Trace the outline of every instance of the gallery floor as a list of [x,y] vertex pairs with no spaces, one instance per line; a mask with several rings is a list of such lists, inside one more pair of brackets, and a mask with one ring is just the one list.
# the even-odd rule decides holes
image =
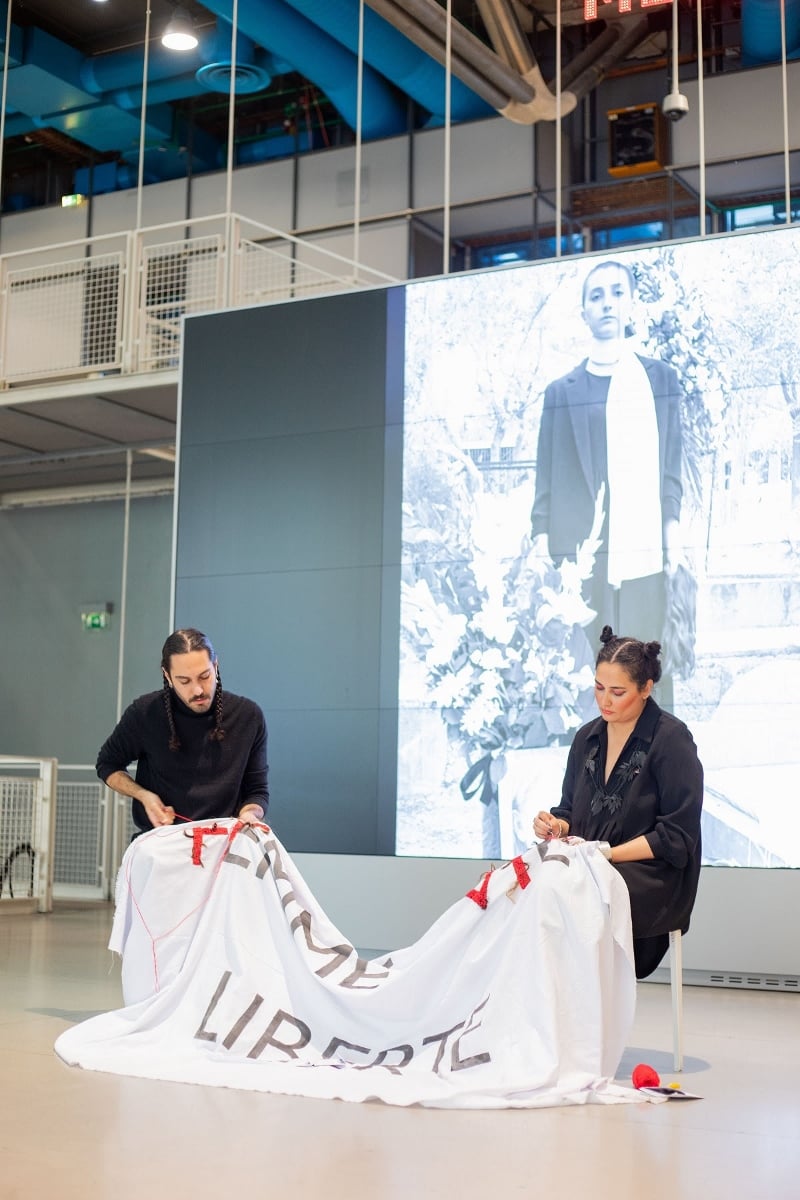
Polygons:
[[[680,1080],[702,1100],[520,1111],[453,1112],[304,1099],[119,1077],[66,1068],[53,1054],[53,1040],[69,1024],[121,1003],[118,963],[106,949],[111,907],[61,903],[51,915],[0,914],[0,1200],[52,1196],[60,1200],[201,1200],[232,1196],[383,1200],[531,1196],[713,1200],[746,1197],[793,1200],[800,1196],[800,995],[691,987],[685,988],[685,1069]],[[639,984],[636,1021],[617,1078],[628,1080],[634,1064],[646,1061],[672,1082],[669,990],[663,984]]]

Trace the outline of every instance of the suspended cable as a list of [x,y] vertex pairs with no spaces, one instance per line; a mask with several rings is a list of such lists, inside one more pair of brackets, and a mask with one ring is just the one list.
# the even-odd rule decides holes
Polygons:
[[238,0],[233,0],[232,15],[230,80],[229,89],[228,121],[227,136],[228,140],[226,166],[226,189],[225,212],[227,216],[231,215],[233,208],[232,198],[233,194],[234,141],[235,127],[235,98],[237,59],[238,14]]
[[150,0],[146,0],[145,29],[140,124],[139,153],[137,183],[137,195],[135,228],[138,232],[142,227],[142,216],[145,146],[147,97],[147,87],[149,64],[149,51],[151,12]]
[[783,123],[786,223],[790,224],[792,220],[791,182],[788,111],[787,45],[785,0],[780,0],[781,34],[781,64]]
[[128,566],[129,552],[132,462],[133,457],[131,449],[126,449],[126,471],[123,534],[119,628],[117,696],[116,703],[116,720],[119,721],[122,711],[124,693],[123,688],[126,623]]
[[[697,18],[697,51],[698,73],[698,136],[700,221],[699,236],[703,239],[706,235],[706,164],[705,141],[704,104],[703,38],[703,21],[702,17],[703,5],[698,1],[696,6]],[[678,0],[673,0],[677,7]]]
[[364,43],[364,0],[359,0],[358,48],[357,63],[356,131],[354,175],[354,219],[353,252],[354,268],[357,278],[359,269],[360,255],[361,194],[362,164],[362,133],[363,99]]
[[555,254],[557,258],[561,258],[562,226],[562,123],[561,115],[562,103],[561,61],[562,55],[562,17],[561,0],[557,0],[556,11],[556,71],[555,80],[556,90],[555,173],[555,201],[556,215],[555,238]]
[[3,189],[2,184],[3,154],[5,131],[10,47],[11,31],[12,0],[8,0],[3,67],[2,95],[0,103],[0,215],[2,211]]
[[228,99],[226,174],[225,211],[225,239],[226,251],[223,287],[223,302],[226,307],[233,303],[233,278],[236,238],[234,232],[233,209],[233,175],[235,142],[235,100],[237,57],[238,15],[238,0],[233,0],[232,15],[230,61],[230,73]]
[[451,132],[452,124],[451,101],[452,65],[452,0],[447,0],[446,9],[445,70],[445,124],[444,147],[443,212],[443,255],[442,274],[449,275],[450,267],[451,207]]

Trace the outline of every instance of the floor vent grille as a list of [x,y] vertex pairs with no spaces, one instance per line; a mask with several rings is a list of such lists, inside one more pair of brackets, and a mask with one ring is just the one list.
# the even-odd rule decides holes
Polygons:
[[[713,972],[685,969],[683,973],[683,981],[685,985],[746,989],[779,992],[794,992],[800,994],[800,976],[728,972]],[[661,967],[649,977],[654,982],[669,982],[669,967]]]

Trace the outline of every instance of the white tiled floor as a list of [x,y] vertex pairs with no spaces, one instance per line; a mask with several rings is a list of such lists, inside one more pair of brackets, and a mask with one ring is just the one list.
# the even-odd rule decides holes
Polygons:
[[[0,1200],[55,1197],[59,1200],[226,1200],[231,1196],[324,1198],[330,1200],[539,1196],[668,1200],[800,1199],[800,995],[686,987],[684,1087],[705,1097],[695,1102],[491,1112],[452,1112],[301,1099],[87,1073],[65,1067],[53,1054],[53,1040],[68,1024],[121,1003],[119,967],[105,947],[112,915],[107,906],[58,906],[51,916],[0,915]],[[636,1062],[648,1062],[671,1082],[669,991],[663,984],[640,984],[635,1027],[617,1077],[627,1080]]]

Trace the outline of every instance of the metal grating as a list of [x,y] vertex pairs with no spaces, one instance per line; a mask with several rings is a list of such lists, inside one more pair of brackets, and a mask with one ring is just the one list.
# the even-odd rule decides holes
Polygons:
[[39,841],[38,818],[40,806],[37,802],[40,788],[39,781],[34,779],[2,778],[0,782],[0,902],[9,899],[32,898],[35,894],[36,881],[35,866],[35,848]]
[[111,253],[59,263],[9,270],[5,277],[5,300],[3,324],[3,376],[11,383],[91,372],[116,370],[121,367],[124,258],[123,253]]
[[[332,250],[228,212],[188,222],[176,222],[122,234],[105,235],[0,256],[0,387],[24,385],[51,379],[174,370],[179,364],[183,317],[231,306],[271,302],[398,281],[380,271],[358,264]],[[187,236],[200,227],[218,231]]]
[[273,302],[304,296],[340,291],[352,281],[345,278],[340,269],[338,274],[333,273],[334,259],[322,249],[318,250],[308,243],[299,247],[306,262],[298,257],[298,245],[288,239],[266,243],[243,239],[240,243],[239,272],[235,301],[239,305]]
[[105,821],[106,805],[104,784],[98,782],[58,782],[57,791],[54,860],[54,894],[62,897],[66,894],[88,898],[102,898],[104,894],[104,880],[106,872]]
[[182,318],[186,315],[213,310],[221,306],[224,265],[222,240],[218,234],[143,248],[142,255],[141,312],[141,341],[139,351],[139,367],[143,370],[155,370],[178,366]]

